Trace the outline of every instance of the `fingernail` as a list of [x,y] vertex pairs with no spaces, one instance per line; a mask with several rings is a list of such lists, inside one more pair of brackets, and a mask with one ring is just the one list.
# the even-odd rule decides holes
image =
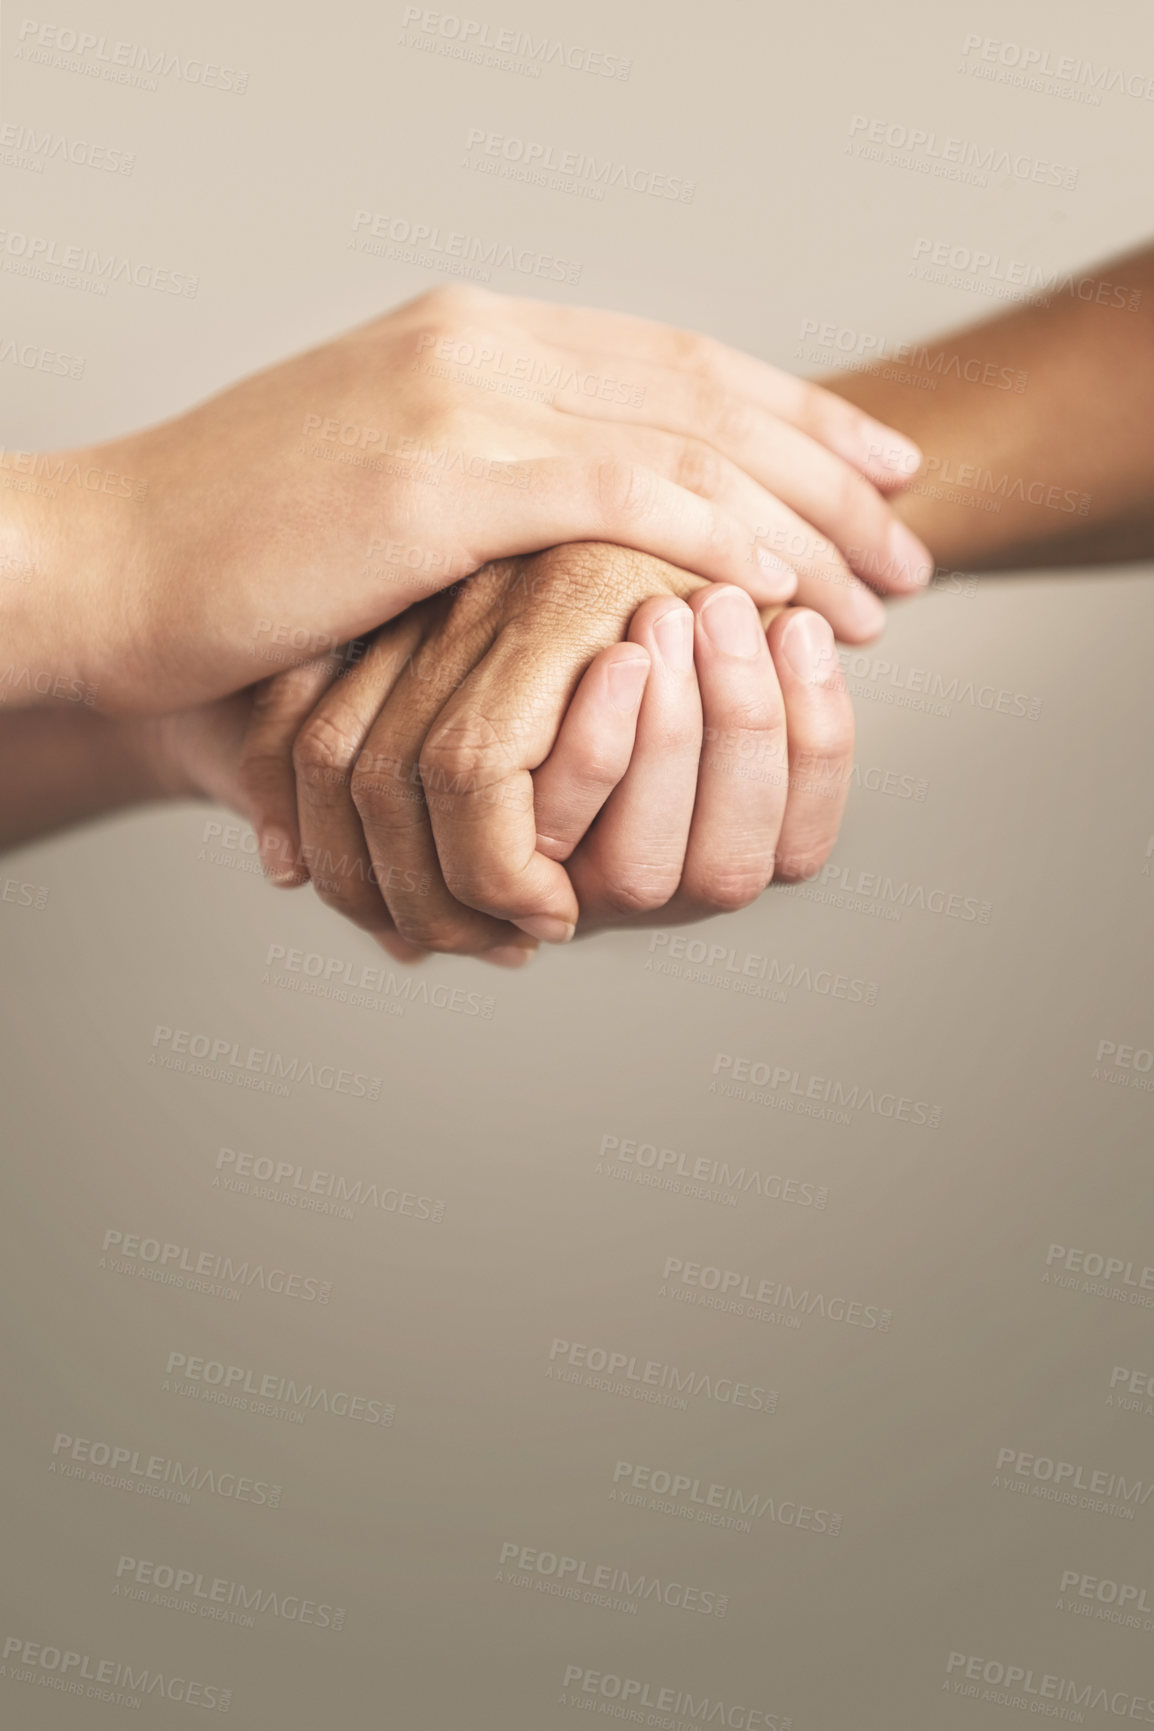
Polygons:
[[749,659],[757,655],[764,643],[764,636],[755,606],[746,592],[733,588],[724,588],[717,591],[703,603],[698,616],[705,634],[716,649],[730,656]]
[[554,916],[542,915],[527,917],[513,922],[520,930],[544,942],[554,944],[564,944],[571,940],[575,931],[574,925]]
[[789,666],[797,677],[807,683],[821,683],[829,678],[838,665],[834,636],[829,624],[820,616],[806,608],[792,614],[782,632],[780,647]]
[[859,582],[850,592],[846,600],[848,622],[855,634],[872,639],[881,633],[886,621],[885,608],[876,595]]
[[649,659],[634,656],[615,660],[610,663],[607,672],[609,695],[615,709],[625,715],[633,715],[639,707],[649,671]]
[[515,945],[499,945],[484,953],[479,959],[500,967],[514,969],[521,968],[529,962],[536,952],[528,947],[523,948]]
[[676,671],[689,671],[693,665],[693,616],[687,607],[681,606],[668,610],[654,623],[653,632],[664,664],[668,669]]
[[913,589],[925,587],[933,574],[934,564],[932,557],[920,539],[905,525],[896,521],[891,528],[888,540],[888,548],[890,556],[889,575],[897,580],[903,587]]
[[756,545],[756,559],[763,578],[762,588],[764,599],[770,602],[788,600],[797,590],[797,574],[793,567],[761,545]]
[[307,877],[307,870],[297,861],[292,840],[286,832],[274,826],[269,826],[259,833],[259,851],[262,868],[268,881],[274,885],[287,886],[295,882],[303,882]]
[[869,419],[866,426],[869,455],[888,471],[906,478],[912,478],[921,466],[924,454],[914,442],[881,423]]

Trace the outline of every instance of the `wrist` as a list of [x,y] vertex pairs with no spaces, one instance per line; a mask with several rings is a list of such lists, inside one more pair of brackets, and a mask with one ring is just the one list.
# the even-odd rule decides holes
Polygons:
[[11,707],[29,707],[61,697],[112,714],[133,708],[132,668],[141,664],[143,639],[127,603],[130,577],[140,558],[145,484],[119,472],[112,446],[57,452],[35,452],[0,448],[0,625],[4,647],[2,672],[10,689],[2,696]]

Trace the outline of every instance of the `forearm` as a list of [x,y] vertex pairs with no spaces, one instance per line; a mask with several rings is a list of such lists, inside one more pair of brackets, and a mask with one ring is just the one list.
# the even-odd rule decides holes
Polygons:
[[925,452],[926,467],[895,508],[947,568],[990,569],[1142,559],[1154,552],[1154,246],[1083,274],[1054,292],[1049,304],[1031,303],[923,345],[913,343],[888,362],[823,381],[827,387],[915,439]]
[[161,779],[135,724],[109,720],[82,706],[61,709],[24,710],[0,715],[0,847],[10,848],[38,836],[132,804],[163,797]]
[[109,581],[109,573],[126,574],[135,567],[144,486],[113,470],[99,449],[38,453],[0,448],[0,703],[7,709],[29,708],[61,701],[106,709],[108,695],[115,696],[109,668],[133,667],[139,657],[140,620],[132,617],[123,585]]
[[209,798],[242,809],[235,773],[248,712],[248,698],[242,696],[199,710],[157,719],[111,719],[81,704],[0,713],[0,849],[12,848],[41,836],[134,805],[175,798]]

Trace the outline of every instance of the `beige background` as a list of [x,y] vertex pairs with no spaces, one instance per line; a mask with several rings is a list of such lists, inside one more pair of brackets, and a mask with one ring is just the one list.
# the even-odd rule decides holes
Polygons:
[[[0,876],[47,896],[2,898],[8,1199],[4,1211],[6,1637],[231,1691],[231,1719],[247,1728],[563,1730],[602,1705],[596,1673],[690,1695],[625,1723],[847,1731],[1014,1726],[1064,1680],[1092,1695],[1066,1722],[1154,1721],[1154,1608],[1121,1625],[1059,1586],[1065,1572],[1154,1592],[1154,1402],[1110,1406],[1114,1369],[1154,1374],[1154,1316],[1118,1277],[1114,1297],[1045,1281],[1049,1245],[1154,1264],[1148,1074],[1095,1068],[1099,1042],[1154,1047],[1148,975],[1154,852],[1148,572],[1102,576],[959,583],[894,616],[882,646],[854,662],[862,774],[836,855],[839,883],[782,895],[691,935],[730,949],[718,985],[655,967],[670,950],[647,934],[599,940],[511,978],[456,959],[430,965],[427,1002],[386,987],[380,1009],[301,994],[265,965],[274,944],[358,970],[380,953],[309,898],[266,891],[241,832],[192,807],[125,818],[8,858]],[[1091,106],[965,75],[963,39],[986,34],[1154,78],[1154,34],[1132,7],[948,5],[498,5],[475,16],[631,60],[628,80],[547,66],[537,79],[406,46],[400,7],[107,4],[35,17],[248,71],[242,95],[163,76],[150,91],[19,58],[21,8],[3,20],[8,118],[136,155],[130,176],[57,162],[3,171],[9,228],[114,251],[200,277],[195,299],[117,286],[103,297],[6,273],[3,332],[86,359],[80,381],[3,366],[3,443],[58,446],[131,428],[440,280],[436,272],[348,249],[360,206],[580,261],[580,298],[707,328],[787,366],[812,319],[901,340],[981,314],[989,281],[942,287],[910,269],[925,236],[1057,268],[1093,260],[1147,235],[1151,102],[1114,94]],[[472,173],[462,166],[471,127],[597,153],[697,183],[692,204],[612,191],[600,203]],[[854,115],[1001,145],[1078,168],[1074,191],[996,177],[984,188],[846,154]],[[150,1064],[158,1024],[382,1079],[375,1102],[299,1082],[282,1098]],[[327,1304],[250,1288],[238,1299],[142,1280],[101,1258],[107,1232],[135,1234],[332,1284]],[[305,1421],[181,1396],[164,1373],[177,1353],[396,1406],[387,1428],[312,1410]],[[717,1053],[939,1107],[936,1129],[858,1109],[843,1124],[710,1090]],[[66,1472],[63,1436],[283,1486],[277,1509],[202,1489],[183,1505]],[[662,1282],[670,1257],[892,1312],[888,1331],[810,1315],[800,1325],[675,1300],[701,1289]],[[10,1655],[0,1671],[0,1718],[18,1729],[195,1724],[206,1710],[147,1694],[138,1709],[45,1686]],[[431,1219],[355,1202],[330,1215],[216,1185],[221,1148],[424,1198]],[[725,1616],[613,1591],[625,1608],[539,1591],[499,1567],[506,1544],[725,1596]],[[115,1592],[123,1556],[291,1597],[246,1625]],[[680,1474],[772,1501],[744,1532],[612,1497],[616,1465]],[[658,1403],[547,1374],[555,1340],[711,1377],[711,1392]],[[998,1473],[1000,1449],[1117,1476],[1112,1511],[1033,1496],[1030,1471]],[[951,1653],[1033,1671],[1016,1704],[948,1689]],[[712,1190],[650,1186],[604,1137],[673,1150]],[[881,699],[935,678],[960,683],[949,714]],[[993,688],[1038,701],[1034,720],[985,709],[967,694]],[[292,1595],[344,1610],[343,1628],[301,1626]],[[731,984],[793,965],[795,986],[749,996]],[[934,891],[989,906],[985,921],[927,910]],[[826,969],[861,983],[861,1003],[815,990]],[[733,1402],[733,1383],[777,1393],[772,1413]],[[511,271],[492,286],[534,292]]]

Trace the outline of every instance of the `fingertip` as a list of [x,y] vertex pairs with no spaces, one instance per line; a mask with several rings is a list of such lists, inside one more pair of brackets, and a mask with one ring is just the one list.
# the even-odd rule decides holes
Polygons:
[[807,684],[825,684],[831,681],[840,667],[833,630],[828,621],[814,610],[807,608],[790,609],[770,630],[771,647],[795,677]]
[[860,430],[865,449],[866,468],[884,481],[890,491],[909,486],[921,468],[924,458],[921,449],[913,440],[880,422],[863,416]]
[[416,945],[410,943],[397,933],[372,933],[374,940],[392,959],[401,964],[409,966],[416,965],[426,960],[429,952]]
[[644,645],[630,643],[612,646],[602,657],[606,689],[610,704],[619,715],[631,718],[638,712],[651,667],[651,658]]
[[756,581],[749,586],[755,600],[763,604],[788,601],[796,594],[798,583],[798,572],[783,559],[758,543],[755,547]]
[[298,888],[309,880],[309,873],[300,858],[297,846],[287,831],[278,825],[268,824],[258,830],[258,849],[261,866],[267,881],[276,888]]

